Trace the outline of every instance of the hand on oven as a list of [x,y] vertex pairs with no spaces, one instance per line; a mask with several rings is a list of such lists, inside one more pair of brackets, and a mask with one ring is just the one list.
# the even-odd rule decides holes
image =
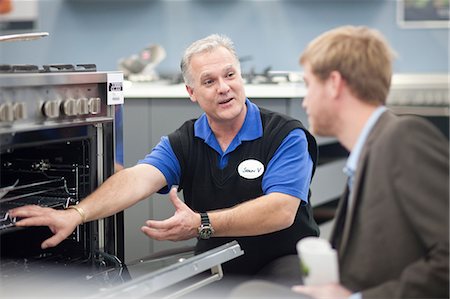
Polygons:
[[200,225],[200,215],[192,210],[178,197],[176,188],[172,188],[169,194],[169,197],[176,210],[173,216],[167,219],[161,221],[153,220],[146,220],[146,226],[141,227],[142,232],[146,234],[149,237],[158,240],[165,240],[178,241],[185,240],[197,237],[197,232]]
[[78,224],[81,224],[79,214],[74,210],[57,210],[50,208],[46,208],[35,205],[28,205],[10,210],[9,213],[10,217],[15,218],[13,217],[22,218],[15,223],[16,227],[39,226],[48,226],[54,235],[46,240],[41,244],[41,248],[44,249],[55,246],[65,239],[74,231]]

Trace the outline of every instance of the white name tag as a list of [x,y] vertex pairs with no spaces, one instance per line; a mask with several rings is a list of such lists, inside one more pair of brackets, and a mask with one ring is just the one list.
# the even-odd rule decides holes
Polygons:
[[238,172],[241,177],[248,179],[254,179],[260,177],[264,172],[264,165],[259,161],[254,159],[250,159],[244,161],[239,164],[238,168]]

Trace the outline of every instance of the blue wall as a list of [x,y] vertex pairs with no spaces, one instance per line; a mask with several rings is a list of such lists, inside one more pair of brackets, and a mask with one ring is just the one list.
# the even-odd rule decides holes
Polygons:
[[253,59],[242,64],[243,72],[253,68],[258,72],[269,66],[276,70],[299,70],[298,59],[300,53],[311,39],[328,29],[345,24],[366,25],[376,28],[384,34],[398,54],[394,68],[396,72],[422,73],[431,72],[449,72],[449,29],[403,29],[396,24],[396,1],[388,0],[231,0],[93,0],[38,0],[39,18],[37,31],[49,31],[50,37],[35,41],[0,43],[0,63],[29,63],[41,65],[51,63],[96,63],[99,70],[115,70],[119,59],[137,52],[149,44],[158,43],[166,49],[167,57],[156,69],[162,73],[178,73],[179,60],[185,47],[194,40],[212,33],[222,33],[231,37],[235,42],[239,55],[244,56],[250,55]]

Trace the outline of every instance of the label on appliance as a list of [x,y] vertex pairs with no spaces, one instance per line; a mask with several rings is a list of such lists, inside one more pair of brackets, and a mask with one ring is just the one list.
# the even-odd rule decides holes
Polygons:
[[238,167],[238,172],[241,177],[248,179],[254,179],[260,177],[264,172],[264,166],[260,161],[253,159],[249,159],[240,163]]
[[107,104],[110,105],[124,104],[123,81],[123,73],[108,73],[107,76]]

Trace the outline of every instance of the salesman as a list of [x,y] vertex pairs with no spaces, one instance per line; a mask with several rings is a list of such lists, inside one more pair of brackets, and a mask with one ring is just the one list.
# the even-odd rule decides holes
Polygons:
[[[17,226],[47,225],[55,235],[41,243],[43,248],[55,246],[71,234],[77,225],[96,219],[106,217],[131,206],[156,192],[169,193],[169,197],[176,210],[173,216],[163,221],[148,220],[142,228],[143,233],[153,239],[174,241],[198,238],[196,252],[202,252],[236,239],[246,254],[224,265],[224,272],[242,275],[254,275],[261,271],[267,273],[263,266],[275,269],[270,263],[284,257],[295,256],[295,243],[304,236],[318,236],[319,230],[312,216],[311,206],[308,201],[309,187],[316,163],[317,151],[315,140],[299,121],[258,107],[246,98],[239,62],[232,41],[225,36],[212,35],[195,42],[187,48],[181,63],[181,69],[191,101],[198,104],[205,112],[198,119],[185,122],[181,127],[168,136],[163,137],[158,145],[142,160],[135,166],[121,171],[112,176],[93,193],[77,205],[66,210],[57,210],[35,206],[28,206],[10,210],[10,216],[24,218],[16,223]],[[174,185],[184,192],[184,202],[179,199]],[[286,262],[297,270],[297,263]]]

